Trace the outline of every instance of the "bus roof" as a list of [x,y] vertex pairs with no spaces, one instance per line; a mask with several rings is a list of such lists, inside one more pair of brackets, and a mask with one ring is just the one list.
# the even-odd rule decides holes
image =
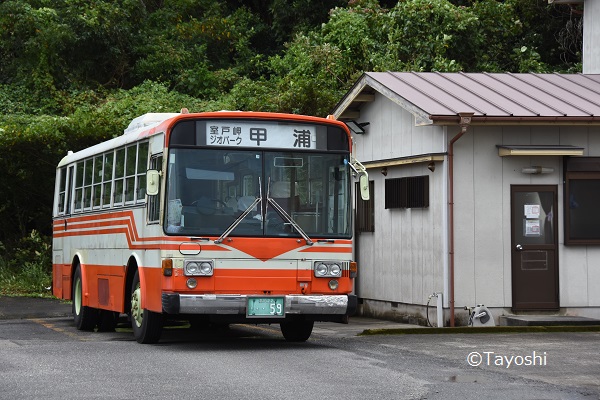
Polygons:
[[141,132],[145,130],[159,125],[166,120],[174,117],[180,115],[180,113],[147,113],[133,119],[127,128],[124,130],[124,134],[128,134],[137,132]]
[[179,113],[148,113],[133,119],[124,131],[123,135],[113,138],[77,152],[73,152],[69,151],[68,155],[61,160],[58,165],[59,168],[65,165],[88,157],[108,151],[115,148],[123,146],[136,141],[139,139],[139,134],[157,126],[169,119],[182,115]]

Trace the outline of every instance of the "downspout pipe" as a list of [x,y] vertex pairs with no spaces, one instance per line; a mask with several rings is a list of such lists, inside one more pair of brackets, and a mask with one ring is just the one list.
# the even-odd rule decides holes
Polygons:
[[454,194],[454,143],[458,141],[467,131],[474,113],[470,112],[464,112],[458,114],[460,118],[460,131],[450,140],[448,148],[448,172],[449,186],[448,201],[449,247],[449,295],[450,321],[450,327],[455,327],[455,311],[454,280]]

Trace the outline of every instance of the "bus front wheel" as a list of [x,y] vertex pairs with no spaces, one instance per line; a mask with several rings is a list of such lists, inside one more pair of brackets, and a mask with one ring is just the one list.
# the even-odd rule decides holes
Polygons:
[[139,271],[136,271],[133,281],[131,291],[131,320],[134,336],[137,342],[145,344],[157,343],[159,341],[162,331],[163,325],[162,314],[150,311],[146,309],[142,308],[142,293],[139,275]]
[[314,321],[290,321],[288,322],[282,322],[280,325],[281,330],[284,337],[288,342],[305,342],[310,336],[312,332],[314,324]]
[[78,330],[87,331],[93,331],[97,325],[98,319],[98,310],[87,306],[83,306],[82,279],[81,266],[77,264],[74,275],[72,299],[74,320],[75,325]]

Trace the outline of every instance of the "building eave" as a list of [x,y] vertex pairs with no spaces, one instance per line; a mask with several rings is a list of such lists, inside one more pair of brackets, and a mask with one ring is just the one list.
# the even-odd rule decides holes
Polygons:
[[366,102],[373,101],[375,98],[371,92],[376,92],[382,95],[409,112],[415,117],[415,125],[431,125],[433,122],[426,111],[416,106],[407,99],[365,73],[359,79],[336,106],[332,112],[336,119],[343,121],[360,118],[360,106]]
[[[571,116],[567,117],[561,116],[540,116],[534,117],[530,116],[526,117],[512,116],[473,116],[470,125],[567,125],[571,126],[576,125],[595,125],[600,126],[600,116],[587,116],[581,117]],[[434,125],[458,125],[460,122],[460,116],[456,115],[430,115],[429,118]]]

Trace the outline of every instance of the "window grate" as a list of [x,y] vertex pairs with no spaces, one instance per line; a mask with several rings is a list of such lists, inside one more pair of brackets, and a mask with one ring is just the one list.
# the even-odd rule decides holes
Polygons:
[[374,232],[374,181],[369,181],[370,199],[366,201],[361,198],[359,184],[357,181],[355,189],[356,199],[356,232]]
[[429,175],[421,176],[407,177],[388,179],[385,180],[385,209],[400,208],[424,208],[429,207]]

